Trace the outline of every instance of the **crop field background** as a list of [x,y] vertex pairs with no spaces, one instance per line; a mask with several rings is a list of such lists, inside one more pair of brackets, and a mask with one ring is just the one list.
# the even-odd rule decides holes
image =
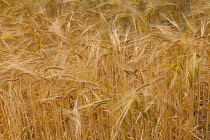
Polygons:
[[210,0],[59,0],[0,0],[0,140],[7,140],[206,140],[210,139],[210,94],[209,90],[210,78]]

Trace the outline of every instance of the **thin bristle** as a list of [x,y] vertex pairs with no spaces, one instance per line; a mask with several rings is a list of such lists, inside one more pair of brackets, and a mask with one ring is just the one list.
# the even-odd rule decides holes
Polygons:
[[5,140],[55,140],[110,140],[125,140],[129,139],[136,140],[194,140],[198,139],[206,140],[210,139],[210,95],[209,91],[210,79],[209,73],[210,67],[210,2],[205,0],[194,1],[189,0],[87,0],[0,0],[0,139]]

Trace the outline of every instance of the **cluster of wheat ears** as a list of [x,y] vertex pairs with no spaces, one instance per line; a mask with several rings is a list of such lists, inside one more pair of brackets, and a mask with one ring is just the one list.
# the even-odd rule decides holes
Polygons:
[[209,0],[110,0],[65,0],[61,1],[49,0],[0,0],[0,139],[5,140],[107,140],[176,140],[210,140],[210,95],[209,91],[210,75],[210,4]]

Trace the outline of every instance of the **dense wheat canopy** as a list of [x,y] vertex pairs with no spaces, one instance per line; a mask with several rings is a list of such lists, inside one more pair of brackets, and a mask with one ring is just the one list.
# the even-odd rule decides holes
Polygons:
[[204,0],[101,0],[0,0],[0,139],[5,140],[106,140],[176,140],[205,140],[210,139],[210,95],[209,91],[210,77],[210,0]]

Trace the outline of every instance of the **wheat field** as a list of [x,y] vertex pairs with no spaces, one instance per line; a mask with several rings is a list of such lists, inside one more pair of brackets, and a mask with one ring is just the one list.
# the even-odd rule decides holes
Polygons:
[[210,78],[210,0],[204,0],[72,0],[0,0],[0,140],[206,140],[210,139],[210,94],[209,90]]

